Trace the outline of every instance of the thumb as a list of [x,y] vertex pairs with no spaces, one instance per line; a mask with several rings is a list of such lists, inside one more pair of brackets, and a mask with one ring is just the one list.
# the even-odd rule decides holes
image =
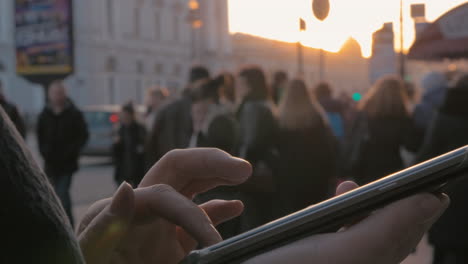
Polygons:
[[127,232],[129,228],[133,218],[135,208],[134,203],[134,192],[132,188],[128,183],[124,182],[116,192],[112,200],[111,204],[105,207],[89,224],[79,237],[80,245],[87,264],[101,263],[105,264],[109,263],[113,252]]
[[348,240],[349,243],[356,243],[356,241],[361,241],[360,245],[353,247],[358,252],[372,252],[370,260],[362,260],[358,263],[373,263],[371,259],[381,259],[380,263],[400,263],[417,245],[425,233],[431,226],[443,213],[449,204],[449,197],[443,194],[435,195],[427,193],[423,193],[414,195],[391,204],[384,208],[377,211],[373,214],[359,223],[351,227],[348,231],[344,233],[341,239]]

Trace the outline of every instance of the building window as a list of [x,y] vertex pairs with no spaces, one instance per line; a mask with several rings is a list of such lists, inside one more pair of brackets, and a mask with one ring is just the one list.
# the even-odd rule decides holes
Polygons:
[[116,96],[115,85],[115,81],[113,76],[109,76],[108,81],[108,86],[109,104],[116,104]]
[[155,25],[155,38],[156,40],[160,40],[161,38],[161,17],[159,12],[155,12],[155,18],[154,16],[155,22],[154,27]]
[[137,60],[136,65],[136,72],[139,74],[143,74],[144,72],[144,64],[141,60]]
[[142,80],[141,79],[137,79],[135,84],[136,90],[136,103],[138,104],[142,104],[144,101],[144,96],[142,84]]
[[174,64],[173,72],[173,76],[175,77],[179,77],[181,75],[182,69],[181,65],[177,64],[175,66]]
[[107,3],[106,9],[108,14],[107,15],[107,26],[108,32],[111,37],[114,36],[114,0],[107,0],[106,5]]
[[173,38],[175,42],[177,42],[179,41],[180,29],[179,31],[180,26],[179,19],[178,15],[174,15],[176,16],[173,16]]
[[0,72],[6,72],[6,68],[5,64],[1,61],[0,62]]
[[116,58],[112,56],[111,56],[107,58],[106,65],[105,65],[107,73],[108,72],[116,72],[117,64]]
[[153,0],[153,5],[158,8],[162,8],[164,4],[164,0]]
[[162,75],[164,70],[164,66],[160,63],[156,63],[158,64],[155,64],[154,70],[155,74],[160,75]]
[[141,11],[139,6],[136,6],[134,9],[134,28],[134,33],[136,37],[140,37],[141,33],[140,31],[141,25]]

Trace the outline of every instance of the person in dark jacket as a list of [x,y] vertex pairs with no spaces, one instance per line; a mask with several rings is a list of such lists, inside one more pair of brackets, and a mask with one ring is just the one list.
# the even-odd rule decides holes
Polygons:
[[38,143],[40,152],[45,162],[45,172],[51,181],[60,200],[72,223],[73,224],[72,207],[69,190],[71,185],[73,173],[78,170],[78,159],[81,151],[88,139],[88,130],[83,115],[67,96],[65,87],[61,81],[56,81],[51,84],[48,91],[48,95],[49,103],[40,114],[38,119],[37,132]]
[[134,187],[137,187],[145,173],[144,150],[144,145],[146,137],[146,132],[145,127],[136,120],[135,110],[132,103],[128,103],[122,107],[120,115],[120,127],[118,131],[118,135],[114,144],[113,145],[113,155],[115,167],[115,172],[114,179],[116,183],[118,187],[125,181],[129,183]]
[[273,100],[276,105],[280,104],[282,98],[286,92],[286,91],[288,84],[288,76],[286,72],[282,71],[278,71],[274,73],[273,78],[272,90],[273,96]]
[[[417,162],[422,162],[463,146],[468,145],[468,108],[466,104],[468,101],[468,75],[466,75],[459,80],[454,88],[447,90],[446,97],[440,108],[435,114],[433,122],[430,126],[425,140],[417,158]],[[468,227],[466,223],[468,220],[468,213],[466,209],[468,202],[468,196],[466,191],[468,188],[468,178],[464,178],[450,183],[443,189],[451,198],[451,204],[444,215],[437,221],[429,232],[429,241],[434,247],[434,264],[449,264],[468,263],[468,241],[464,238],[468,237]]]
[[415,133],[417,133],[415,145],[416,148],[420,148],[424,140],[426,132],[433,120],[435,114],[444,101],[445,96],[448,88],[448,81],[446,75],[442,73],[438,72],[431,72],[424,76],[421,82],[421,85],[423,92],[422,98],[420,103],[416,105],[413,114],[413,118],[415,126]]
[[191,69],[189,80],[189,84],[182,95],[182,97],[163,107],[159,112],[156,121],[154,122],[152,131],[150,131],[149,137],[145,147],[147,168],[149,168],[168,152],[174,149],[186,148],[189,144],[192,131],[191,104],[190,92],[193,87],[198,81],[206,79],[210,77],[209,71],[204,66],[196,66]]
[[286,215],[307,207],[311,204],[320,202],[332,196],[337,185],[336,176],[336,168],[338,156],[338,150],[337,141],[327,121],[323,110],[315,99],[309,95],[304,82],[300,80],[293,80],[290,85],[280,105],[279,114],[279,127],[278,148],[280,156],[280,169],[277,186],[282,209],[281,216]]
[[413,125],[408,108],[408,104],[403,81],[397,77],[389,76],[382,78],[372,87],[358,107],[360,111],[353,126],[350,139],[345,148],[346,163],[345,177],[353,177],[359,185],[363,185],[400,170],[404,168],[404,164],[400,152],[400,148],[406,146],[410,151],[414,151],[413,141],[411,135],[413,135]]
[[[224,78],[217,78],[213,80],[207,80],[194,89],[192,93],[192,117],[194,126],[194,130],[191,139],[190,147],[217,148],[229,153],[233,154],[238,140],[238,126],[230,106],[220,103],[219,90],[224,83]],[[196,196],[194,200],[197,204],[202,204],[211,200],[217,199],[226,200],[236,200],[241,198],[235,188],[227,186],[221,186],[214,189]],[[224,240],[238,234],[239,226],[238,218],[219,225],[217,228]]]
[[333,92],[331,87],[329,83],[325,82],[320,82],[314,90],[315,95],[318,101],[325,111],[328,120],[333,132],[338,139],[343,140],[345,136],[345,108],[344,104],[340,101],[333,98]]
[[147,92],[147,96],[146,101],[147,111],[145,115],[145,126],[147,131],[151,131],[157,118],[159,112],[162,107],[166,104],[169,97],[170,93],[167,88],[157,86],[149,88]]
[[251,229],[274,219],[273,199],[277,197],[275,187],[274,174],[277,170],[277,152],[275,148],[277,131],[277,122],[274,112],[274,105],[266,81],[264,72],[258,66],[249,66],[241,70],[237,82],[237,91],[242,99],[237,114],[240,130],[240,139],[238,149],[238,156],[247,160],[253,165],[254,169],[253,176],[244,184],[238,187],[243,196],[242,201],[246,204],[244,213],[241,217],[241,232]]
[[24,139],[26,136],[26,126],[24,121],[16,106],[12,103],[8,101],[7,101],[3,88],[3,84],[0,79],[0,105],[5,111],[14,124],[16,128],[22,136]]
[[219,90],[223,83],[223,78],[218,78],[213,80],[207,80],[199,84],[192,92],[191,98],[192,102],[192,115],[193,131],[189,147],[205,147],[218,148],[232,154],[236,146],[237,140],[237,123],[232,112],[230,110],[228,106],[224,105],[219,102]]

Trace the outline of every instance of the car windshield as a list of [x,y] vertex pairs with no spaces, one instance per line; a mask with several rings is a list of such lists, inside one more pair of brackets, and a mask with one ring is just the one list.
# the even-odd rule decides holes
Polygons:
[[112,125],[110,118],[111,118],[112,113],[106,112],[99,112],[95,111],[93,112],[86,112],[84,113],[86,121],[90,127],[97,127],[108,126]]

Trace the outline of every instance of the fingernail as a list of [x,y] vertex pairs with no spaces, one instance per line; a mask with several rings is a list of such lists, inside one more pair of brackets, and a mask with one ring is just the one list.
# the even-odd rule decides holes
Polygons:
[[434,218],[438,219],[442,214],[448,206],[449,202],[449,200],[447,196],[441,197],[440,198],[434,195],[430,194],[426,194],[424,199],[422,200],[420,205],[421,209],[421,215],[426,221],[424,222],[430,222],[435,219]]
[[119,215],[127,214],[133,205],[133,194],[133,190],[132,186],[128,183],[127,182],[123,182],[118,189],[114,195],[110,208],[110,211],[112,214]]

